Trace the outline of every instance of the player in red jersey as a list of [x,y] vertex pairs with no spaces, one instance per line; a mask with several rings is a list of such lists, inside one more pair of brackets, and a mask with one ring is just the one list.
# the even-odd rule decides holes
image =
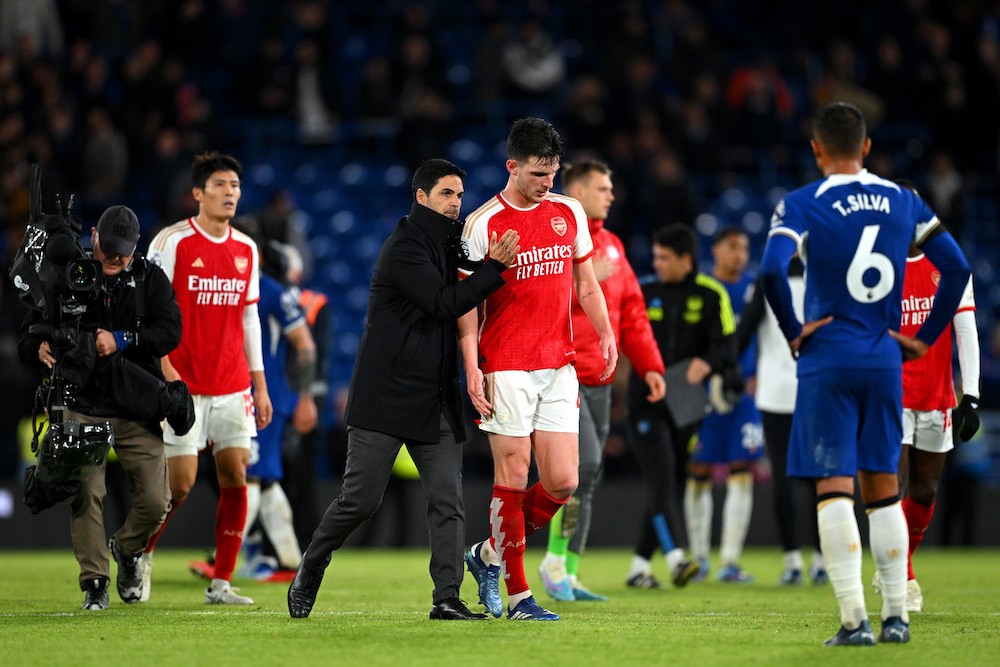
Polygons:
[[[954,447],[953,432],[964,442],[972,438],[979,427],[978,407],[980,392],[980,349],[976,324],[973,286],[971,278],[951,324],[923,357],[903,365],[903,445],[899,467],[900,489],[909,488],[902,504],[909,532],[909,543],[906,600],[907,612],[922,612],[923,596],[912,567],[912,555],[920,544],[933,515],[937,489],[947,454]],[[940,274],[928,258],[916,247],[911,247],[904,276],[902,296],[902,319],[900,333],[912,337],[928,315],[936,293]],[[952,376],[952,327],[955,333],[962,384],[962,399],[955,410],[955,393]],[[880,594],[882,587],[877,571],[872,585]],[[912,183],[900,179],[897,183],[916,192]]]
[[[479,427],[488,433],[494,459],[495,483],[490,507],[491,537],[466,551],[466,563],[478,582],[480,600],[496,618],[502,614],[498,580],[503,574],[508,594],[508,618],[518,620],[558,620],[558,616],[537,605],[525,579],[523,560],[526,536],[545,525],[574,492],[578,479],[579,385],[573,363],[576,357],[570,313],[574,287],[582,308],[598,333],[604,366],[600,381],[610,378],[617,364],[618,351],[605,300],[591,260],[594,249],[584,209],[576,199],[550,193],[563,153],[561,138],[551,125],[540,118],[516,120],[508,137],[506,166],[510,176],[505,188],[468,217],[461,241],[468,261],[464,274],[487,257],[489,237],[515,228],[520,235],[521,252],[505,274],[506,284],[487,298],[478,314],[475,310],[459,319],[459,336],[470,399],[483,418]],[[532,450],[536,458],[540,482],[527,489],[527,482]]]
[[[585,549],[591,521],[594,492],[602,465],[605,442],[609,433],[613,377],[601,379],[606,363],[601,354],[599,337],[582,309],[575,305],[572,311],[574,342],[577,352],[576,368],[580,384],[579,485],[572,497],[550,522],[547,554],[538,569],[546,590],[553,599],[565,601],[603,601],[607,597],[592,592],[578,580],[579,559]],[[595,160],[586,160],[563,167],[562,180],[565,193],[580,201],[586,213],[595,251],[593,258],[595,273],[601,285],[616,338],[638,377],[643,378],[649,388],[648,400],[652,403],[662,400],[665,392],[664,365],[646,313],[646,304],[636,276],[626,257],[623,242],[603,225],[614,198],[611,169],[605,163]]]
[[[229,584],[240,548],[247,510],[246,473],[252,436],[271,421],[272,408],[264,376],[260,322],[256,306],[259,299],[259,258],[257,246],[247,235],[229,227],[241,195],[242,167],[234,158],[213,152],[197,156],[192,168],[193,195],[199,206],[198,215],[165,228],[151,241],[148,258],[161,266],[172,282],[182,314],[183,328],[180,346],[161,362],[167,380],[184,379],[195,399],[196,425],[183,437],[168,429],[163,432],[169,467],[172,507],[167,519],[183,503],[196,480],[198,452],[212,441],[220,488],[216,525],[216,556],[212,582],[206,593],[206,602],[221,604],[253,604],[252,599],[237,594]],[[144,577],[143,599],[148,599],[153,549],[166,524],[153,536],[141,560]]]

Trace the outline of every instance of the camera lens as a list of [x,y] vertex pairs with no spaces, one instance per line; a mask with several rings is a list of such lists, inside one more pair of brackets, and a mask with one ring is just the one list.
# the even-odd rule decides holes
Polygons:
[[92,263],[76,262],[72,262],[68,271],[68,277],[72,289],[77,290],[87,290],[94,286],[98,278],[96,267]]

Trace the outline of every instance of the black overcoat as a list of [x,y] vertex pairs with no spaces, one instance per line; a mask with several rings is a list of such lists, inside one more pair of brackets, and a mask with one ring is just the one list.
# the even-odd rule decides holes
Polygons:
[[503,265],[494,260],[485,262],[465,280],[458,281],[457,235],[462,224],[415,202],[408,216],[401,219],[381,249],[371,283],[366,325],[355,363],[346,410],[347,425],[390,435],[410,443],[433,443],[439,440],[442,406],[446,405],[457,419],[452,426],[458,443],[466,439],[458,373],[457,318],[470,311],[504,283],[501,274]]

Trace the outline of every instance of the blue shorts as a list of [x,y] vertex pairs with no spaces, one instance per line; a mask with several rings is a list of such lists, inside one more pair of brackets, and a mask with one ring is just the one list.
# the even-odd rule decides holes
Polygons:
[[699,440],[692,454],[692,461],[698,463],[729,463],[737,461],[751,461],[759,459],[764,455],[764,451],[761,419],[752,397],[743,394],[741,399],[728,414],[710,413],[702,422],[699,433]]
[[258,432],[258,434],[251,442],[250,464],[247,470],[247,477],[258,479],[262,482],[271,482],[283,480],[282,454],[284,430],[289,421],[288,417],[274,413],[270,424]]
[[819,371],[799,378],[797,397],[789,448],[787,472],[789,477],[822,478],[838,476],[854,476],[858,470],[896,474],[898,468],[902,438],[902,373],[897,369],[845,369]]

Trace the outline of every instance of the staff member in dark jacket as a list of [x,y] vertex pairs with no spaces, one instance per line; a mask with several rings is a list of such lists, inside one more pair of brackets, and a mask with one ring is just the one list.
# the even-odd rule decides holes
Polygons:
[[[656,277],[643,280],[641,286],[654,336],[667,369],[667,396],[673,390],[669,372],[678,364],[682,365],[686,382],[693,385],[704,383],[713,372],[731,376],[737,367],[734,315],[727,291],[723,285],[711,277],[696,271],[697,241],[690,228],[683,225],[670,225],[657,232],[653,240],[653,266]],[[664,401],[652,404],[646,400],[648,389],[642,379],[633,374],[629,381],[627,435],[640,464],[641,472],[650,495],[650,503],[644,514],[640,535],[627,581],[629,587],[656,588],[661,586],[652,574],[651,559],[657,545],[665,551],[669,574],[675,586],[684,586],[699,570],[698,563],[685,556],[686,535],[682,510],[690,442],[700,426],[700,418],[692,423],[678,424]]]
[[[78,400],[64,418],[82,423],[112,422],[116,454],[129,479],[135,502],[125,521],[108,544],[103,519],[103,500],[105,495],[104,464],[84,477],[72,502],[71,535],[75,555],[80,567],[79,584],[86,594],[82,609],[99,610],[108,609],[109,549],[118,564],[117,587],[121,599],[128,603],[139,600],[142,586],[137,557],[163,521],[171,498],[159,418],[170,412],[172,425],[193,424],[193,405],[183,382],[164,384],[158,360],[180,344],[181,315],[170,283],[161,269],[135,254],[139,231],[138,217],[126,206],[113,206],[105,211],[91,235],[93,258],[101,261],[104,278],[97,307],[94,346],[99,359],[93,379],[79,389]],[[27,365],[51,369],[56,362],[50,340],[34,326],[41,318],[34,311],[23,321],[19,343],[19,357]],[[129,396],[129,410],[123,409],[123,393]]]
[[470,311],[504,283],[501,274],[517,257],[519,235],[512,229],[491,240],[489,259],[465,281],[457,281],[459,218],[465,171],[444,159],[430,159],[418,166],[411,183],[415,204],[384,243],[372,277],[366,327],[356,361],[347,404],[348,450],[341,495],[330,504],[308,547],[288,592],[288,609],[293,618],[308,617],[333,551],[341,547],[350,534],[378,510],[399,448],[405,443],[419,471],[428,499],[428,517],[431,552],[430,573],[435,586],[430,618],[448,620],[486,619],[485,614],[472,613],[458,597],[463,575],[464,508],[461,475],[462,449],[459,443],[465,439],[457,362],[456,326],[458,317]]

